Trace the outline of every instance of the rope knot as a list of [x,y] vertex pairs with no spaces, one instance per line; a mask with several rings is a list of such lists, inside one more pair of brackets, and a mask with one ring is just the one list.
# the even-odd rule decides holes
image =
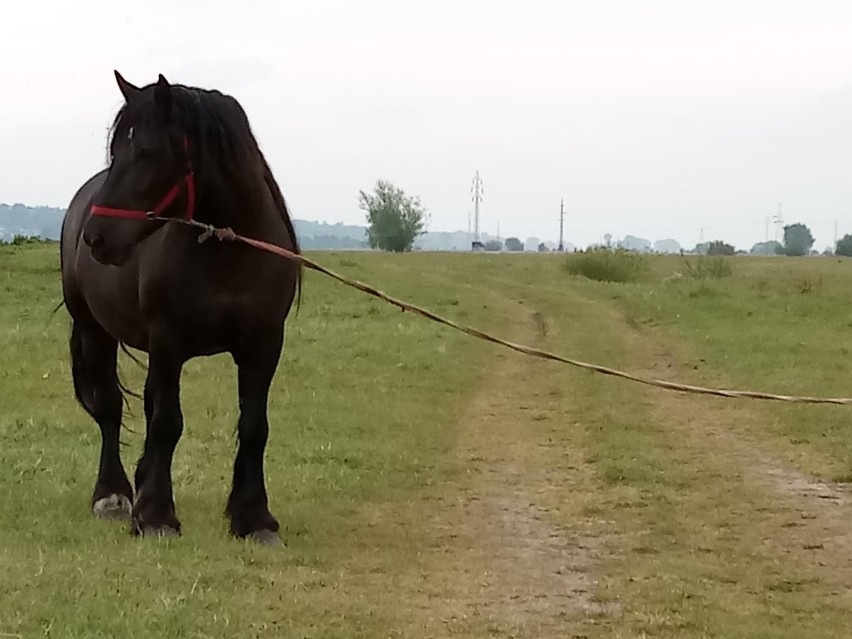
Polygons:
[[214,233],[215,237],[221,241],[236,241],[236,233],[229,227],[226,228],[216,229],[215,228]]
[[[204,225],[204,231],[198,238],[198,243],[203,243],[213,237],[221,241],[235,241],[237,237],[235,232],[230,227],[226,228],[217,228],[211,225]],[[202,225],[196,224],[196,225],[200,226]]]

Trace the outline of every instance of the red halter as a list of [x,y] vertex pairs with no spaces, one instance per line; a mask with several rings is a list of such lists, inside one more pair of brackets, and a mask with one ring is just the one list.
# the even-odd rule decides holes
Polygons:
[[[187,159],[186,173],[182,180],[177,182],[151,211],[116,208],[92,205],[90,214],[97,216],[140,220],[159,216],[173,202],[180,192],[181,182],[185,185],[187,198],[186,209],[183,219],[193,220],[195,201],[195,186],[194,175],[191,162]],[[188,140],[184,138],[185,148],[188,148]]]

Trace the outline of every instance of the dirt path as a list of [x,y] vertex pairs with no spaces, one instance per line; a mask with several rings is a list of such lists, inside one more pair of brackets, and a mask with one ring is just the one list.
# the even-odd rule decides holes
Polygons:
[[[457,463],[467,473],[458,490],[449,490],[431,510],[440,516],[425,522],[415,503],[407,514],[397,510],[391,518],[403,526],[419,525],[425,538],[433,540],[429,548],[420,550],[411,567],[398,578],[398,597],[406,609],[403,636],[533,637],[537,638],[587,636],[582,630],[602,616],[618,614],[617,606],[595,600],[595,564],[605,550],[604,540],[587,535],[581,524],[569,528],[555,524],[549,506],[560,501],[554,494],[589,495],[590,475],[576,450],[574,457],[566,456],[561,438],[568,436],[557,414],[548,410],[544,397],[551,391],[541,378],[541,368],[535,360],[517,354],[495,351],[489,360],[494,363],[479,393],[472,397],[459,425]],[[548,331],[542,315],[522,312],[516,337],[532,344],[542,339]],[[388,514],[376,513],[376,522]]]

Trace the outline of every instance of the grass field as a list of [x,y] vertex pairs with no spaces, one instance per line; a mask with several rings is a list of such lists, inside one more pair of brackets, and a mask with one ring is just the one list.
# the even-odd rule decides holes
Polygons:
[[[267,468],[271,507],[282,523],[283,550],[230,540],[223,514],[233,462],[236,409],[235,371],[226,356],[193,361],[185,369],[183,391],[186,428],[174,460],[175,497],[185,533],[179,540],[133,539],[124,524],[96,521],[88,511],[99,446],[98,429],[73,400],[68,358],[68,314],[49,315],[61,298],[56,245],[0,248],[0,637],[710,637],[837,638],[852,624],[852,504],[843,488],[852,477],[852,407],[806,406],[688,396],[636,385],[512,353],[424,321],[309,272],[301,312],[289,322],[283,361],[273,388]],[[567,274],[558,255],[494,255],[317,253],[321,263],[400,297],[515,341],[651,376],[691,383],[799,394],[852,396],[848,306],[852,261],[827,258],[728,258],[729,276],[700,278],[680,257],[656,257],[633,283],[602,283]],[[124,459],[131,470],[142,446],[141,404],[131,401]],[[123,355],[120,370],[132,388],[141,389],[144,372]]]

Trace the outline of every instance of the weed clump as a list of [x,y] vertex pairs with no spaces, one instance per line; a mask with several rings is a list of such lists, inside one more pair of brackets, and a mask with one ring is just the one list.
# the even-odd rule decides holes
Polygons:
[[568,255],[563,264],[563,268],[567,273],[584,277],[595,281],[624,283],[637,281],[648,271],[647,259],[643,255],[623,249],[594,248]]
[[700,255],[696,260],[692,261],[684,257],[685,268],[683,275],[697,280],[716,279],[720,279],[728,277],[732,275],[732,267],[729,258],[721,256],[710,256]]

